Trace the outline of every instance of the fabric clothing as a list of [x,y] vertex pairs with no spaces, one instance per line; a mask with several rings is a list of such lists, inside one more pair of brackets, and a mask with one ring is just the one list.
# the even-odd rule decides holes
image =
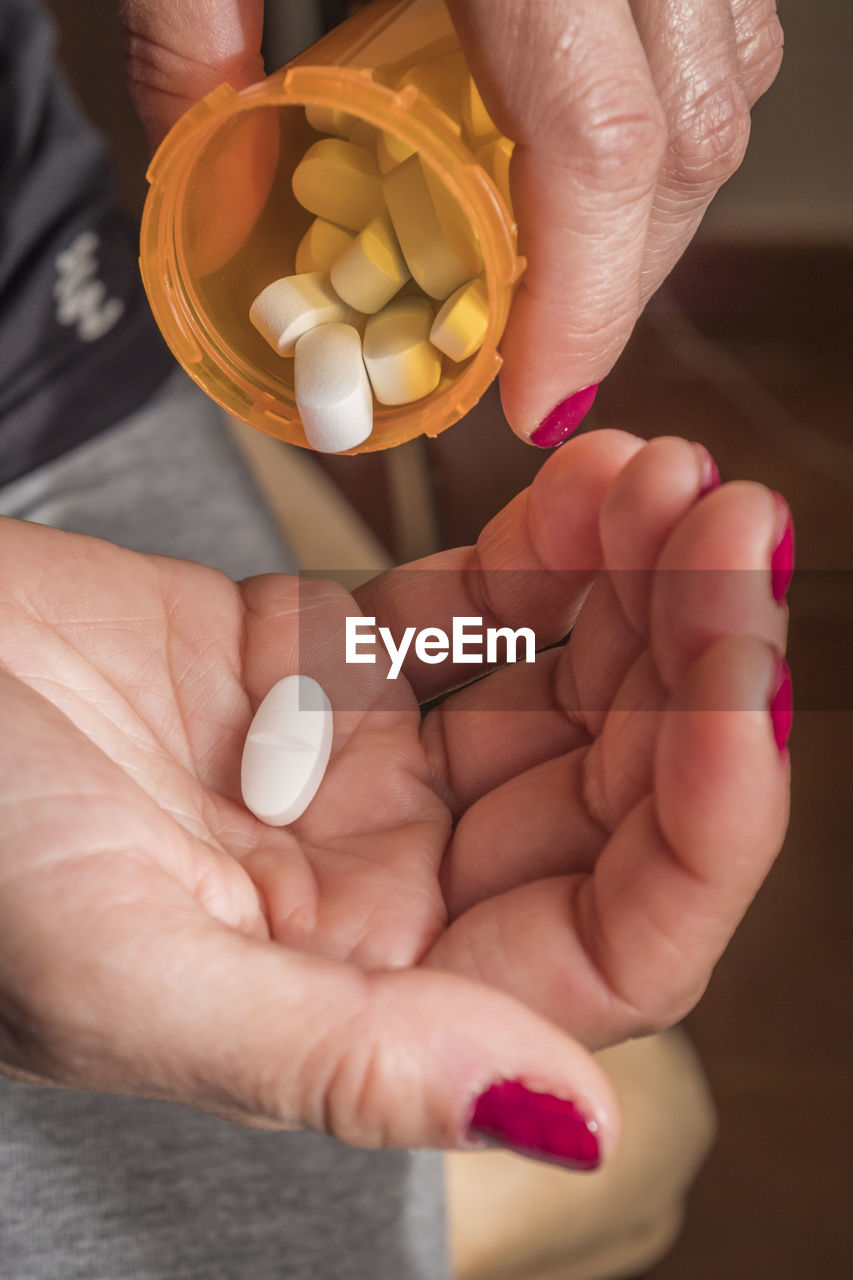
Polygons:
[[[52,33],[43,12],[28,0],[0,1],[0,513],[101,537],[140,551],[181,556],[218,568],[235,578],[294,566],[218,410],[174,364],[155,330],[138,280],[135,231],[111,207],[104,147],[84,122],[51,62]],[[0,1280],[449,1280],[442,1156],[436,1152],[360,1151],[314,1133],[252,1131],[175,1104],[43,1088],[0,1078]]]
[[137,229],[113,206],[110,169],[104,143],[84,119],[53,60],[54,31],[44,12],[29,0],[0,0],[0,486],[115,424],[146,401],[169,373],[174,364],[150,314],[137,268]]

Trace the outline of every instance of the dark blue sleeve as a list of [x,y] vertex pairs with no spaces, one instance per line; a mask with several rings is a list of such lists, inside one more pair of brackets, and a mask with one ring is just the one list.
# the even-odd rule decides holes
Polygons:
[[82,115],[55,62],[53,25],[35,0],[0,0],[0,486],[102,432],[143,404],[175,365],[151,317],[138,272],[138,233],[134,222],[116,209],[106,145]]

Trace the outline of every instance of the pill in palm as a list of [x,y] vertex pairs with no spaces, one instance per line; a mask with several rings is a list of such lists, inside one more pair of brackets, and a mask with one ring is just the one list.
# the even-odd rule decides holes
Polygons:
[[241,762],[241,787],[244,804],[258,819],[271,826],[283,826],[293,822],[304,813],[320,787],[330,756],[333,733],[333,716],[330,703],[322,687],[308,676],[293,675],[278,681],[268,692],[255,713],[246,738]]
[[315,218],[303,236],[297,248],[295,258],[295,270],[297,274],[302,274],[320,271],[328,271],[335,261],[351,243],[354,238],[353,232],[321,218]]
[[249,314],[251,323],[280,355],[292,355],[298,339],[311,328],[332,322],[351,323],[356,318],[332,287],[328,272],[311,272],[282,278],[271,283],[254,299]]
[[358,232],[372,219],[384,211],[382,178],[374,152],[339,138],[324,138],[311,146],[293,172],[292,188],[297,201],[305,208],[318,216]]
[[368,320],[365,330],[363,349],[364,361],[376,399],[382,404],[397,405],[409,403],[430,394],[438,385],[441,374],[441,356],[428,339],[433,320],[433,309],[427,298],[415,296],[397,298]]
[[385,175],[383,182],[385,198],[398,240],[410,272],[425,293],[437,299],[443,299],[478,272],[479,267],[465,262],[446,239],[419,157],[414,155]]
[[462,286],[444,302],[435,317],[430,333],[430,342],[456,362],[466,360],[481,347],[488,329],[489,311],[486,288],[483,280],[475,279]]
[[362,342],[358,330],[346,324],[332,323],[311,330],[300,337],[295,348],[294,389],[297,406],[309,444],[316,450],[335,453],[354,448],[368,438],[373,428],[373,399],[362,353]]
[[369,315],[380,310],[411,277],[388,214],[383,214],[370,222],[353,240],[330,268],[330,276],[333,287],[342,300],[354,309]]

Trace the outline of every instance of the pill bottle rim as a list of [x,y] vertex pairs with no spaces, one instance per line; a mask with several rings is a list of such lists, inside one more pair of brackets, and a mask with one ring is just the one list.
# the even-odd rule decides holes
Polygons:
[[310,449],[292,396],[286,399],[211,329],[186,265],[177,227],[192,165],[217,131],[241,113],[264,108],[320,106],[340,110],[397,136],[434,169],[471,222],[480,240],[489,306],[489,323],[483,345],[455,380],[412,405],[376,409],[374,434],[350,453],[370,452],[392,447],[424,434],[434,437],[463,417],[483,395],[501,368],[498,346],[506,324],[514,288],[526,266],[518,254],[516,224],[495,184],[435,108],[411,84],[398,92],[374,81],[368,71],[332,66],[291,66],[238,93],[228,84],[221,85],[182,116],[158,148],[147,171],[149,190],[143,213],[140,241],[140,269],[154,317],[176,359],[205,392],[231,414],[277,438]]

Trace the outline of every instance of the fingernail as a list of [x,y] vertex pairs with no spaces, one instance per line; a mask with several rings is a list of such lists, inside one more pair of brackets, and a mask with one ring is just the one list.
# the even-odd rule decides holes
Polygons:
[[499,1146],[523,1155],[577,1170],[593,1170],[601,1163],[596,1123],[588,1119],[572,1102],[547,1094],[533,1092],[517,1081],[504,1081],[492,1086],[477,1099],[470,1125],[471,1135],[487,1140],[488,1145]]
[[780,520],[781,532],[771,559],[771,582],[773,597],[777,604],[781,604],[785,598],[793,575],[795,552],[795,539],[793,522],[790,510],[787,503],[781,494],[774,492],[774,496],[780,511]]
[[564,442],[579,426],[594,402],[599,384],[594,384],[560,402],[545,418],[540,425],[531,435],[531,442],[541,448],[552,448]]
[[693,447],[699,457],[700,467],[700,487],[697,500],[721,485],[721,477],[717,465],[708,450],[700,442],[693,442]]
[[775,741],[780,753],[784,755],[791,730],[793,715],[792,681],[790,670],[784,659],[780,658],[777,677],[769,703],[769,709]]

